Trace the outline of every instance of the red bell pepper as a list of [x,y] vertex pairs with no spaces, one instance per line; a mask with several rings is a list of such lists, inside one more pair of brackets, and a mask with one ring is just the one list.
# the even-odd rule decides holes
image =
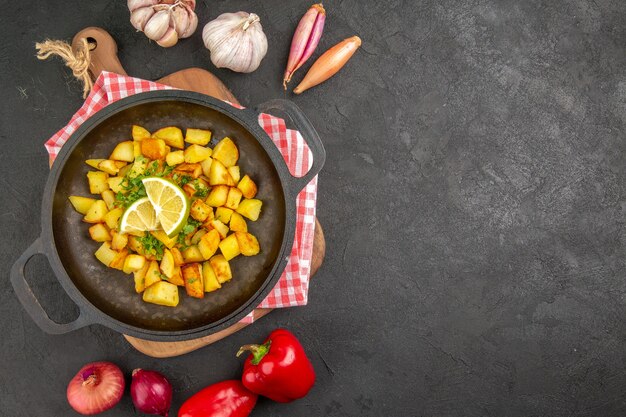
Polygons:
[[243,386],[242,382],[238,380],[227,380],[209,386],[196,393],[186,401],[181,407],[178,413],[178,417],[247,417],[255,406],[258,396],[257,394],[251,392]]
[[277,402],[287,403],[303,397],[309,392],[315,381],[315,371],[298,339],[290,332],[284,329],[277,329],[271,333],[262,345],[243,345],[237,354],[237,357],[247,350],[251,352],[244,364],[242,379],[244,386],[251,391],[269,398]]

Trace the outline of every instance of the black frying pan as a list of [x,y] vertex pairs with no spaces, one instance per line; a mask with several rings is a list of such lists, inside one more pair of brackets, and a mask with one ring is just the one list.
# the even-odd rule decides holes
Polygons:
[[[17,260],[11,270],[11,281],[17,296],[34,321],[46,332],[56,334],[68,332],[90,324],[101,324],[120,332],[145,339],[163,341],[185,340],[205,336],[226,328],[239,321],[257,306],[275,285],[284,269],[293,244],[296,217],[295,204],[296,196],[321,169],[325,160],[325,152],[319,137],[308,120],[294,104],[285,100],[274,100],[259,106],[257,111],[270,113],[277,110],[287,113],[307,142],[313,156],[313,166],[303,178],[292,177],[279,151],[258,123],[258,113],[249,109],[240,110],[209,96],[187,91],[171,90],[137,94],[111,104],[86,121],[69,139],[54,162],[44,192],[42,207],[42,234]],[[217,291],[205,294],[205,299],[189,298],[182,289],[180,304],[174,308],[145,303],[134,290],[133,277],[103,266],[93,255],[99,244],[89,239],[88,226],[67,200],[70,195],[89,195],[86,174],[91,168],[84,163],[85,159],[106,157],[120,141],[129,139],[132,124],[139,124],[152,131],[167,125],[208,129],[213,132],[213,145],[226,135],[234,140],[240,151],[239,165],[258,185],[258,198],[264,202],[262,212],[258,222],[249,222],[249,229],[259,240],[262,253],[253,257],[240,256],[232,260],[233,279]],[[41,306],[24,278],[24,266],[31,257],[38,253],[46,255],[61,285],[80,309],[79,317],[71,323],[60,324],[51,320]]]

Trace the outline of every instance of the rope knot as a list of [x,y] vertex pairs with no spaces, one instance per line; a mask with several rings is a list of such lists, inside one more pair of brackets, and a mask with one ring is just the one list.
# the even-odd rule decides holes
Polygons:
[[37,50],[37,58],[40,60],[45,60],[52,56],[58,56],[62,58],[66,66],[70,68],[74,76],[82,82],[83,86],[83,98],[86,98],[94,83],[90,77],[89,68],[91,62],[90,45],[86,38],[82,38],[76,52],[73,51],[71,46],[65,41],[47,39],[43,42],[34,44]]

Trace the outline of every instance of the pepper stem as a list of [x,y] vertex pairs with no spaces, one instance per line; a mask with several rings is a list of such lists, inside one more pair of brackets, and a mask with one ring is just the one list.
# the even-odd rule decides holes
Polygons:
[[271,343],[271,340],[269,340],[264,344],[260,345],[254,344],[249,344],[242,346],[239,350],[236,355],[238,357],[245,352],[248,351],[253,355],[251,362],[254,365],[258,365],[263,358],[269,351]]

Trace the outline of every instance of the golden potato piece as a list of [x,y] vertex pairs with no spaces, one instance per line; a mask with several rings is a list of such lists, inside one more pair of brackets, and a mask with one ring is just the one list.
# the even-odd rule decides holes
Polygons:
[[134,152],[134,146],[132,141],[125,141],[117,144],[110,156],[109,159],[112,160],[129,162],[133,162],[135,157]]
[[[130,170],[133,166],[133,164],[127,164],[125,165],[118,170],[117,176],[123,177],[127,176],[126,175]],[[122,163],[118,161],[118,164]]]
[[146,287],[142,297],[143,301],[155,304],[174,307],[178,305],[179,299],[178,287],[175,285],[165,281],[159,281],[150,286]]
[[148,269],[146,273],[145,280],[145,287],[148,287],[157,282],[161,281],[161,275],[158,261],[152,260]]
[[134,277],[135,290],[138,294],[139,293],[143,292],[145,288],[145,277],[148,270],[150,266],[150,262],[145,262],[143,267],[133,273]]
[[205,292],[211,292],[221,288],[221,285],[217,279],[217,277],[212,267],[209,262],[204,262],[202,266],[203,279],[204,289]]
[[226,207],[233,210],[237,209],[239,205],[242,198],[242,193],[240,189],[233,187],[231,187],[228,194],[226,204],[225,202],[225,207]]
[[93,204],[97,200],[95,199],[86,197],[78,196],[69,196],[69,200],[76,211],[81,214],[86,215],[89,210]]
[[128,248],[137,253],[146,256],[144,248],[142,244],[139,239],[135,236],[130,235],[132,236],[128,236],[128,245],[127,243]]
[[185,142],[192,144],[198,144],[196,145],[206,146],[210,142],[212,133],[208,130],[199,129],[191,128],[187,128],[185,134]]
[[176,267],[174,273],[170,279],[169,277],[167,281],[175,285],[180,286],[184,286],[184,281],[182,276],[181,267],[177,266]]
[[141,150],[141,142],[140,140],[138,141],[134,141],[133,144],[133,154],[134,152],[135,161],[136,161],[138,157],[143,157]]
[[181,175],[188,175],[195,179],[202,175],[202,168],[200,164],[196,163],[182,163],[175,168],[174,173]]
[[99,223],[94,225],[89,228],[89,233],[92,240],[99,242],[111,241],[112,238],[108,228],[102,223]]
[[207,218],[212,210],[212,208],[200,199],[195,199],[192,204],[190,210],[190,215],[195,219],[203,223]]
[[174,247],[170,249],[170,251],[174,259],[174,262],[176,266],[180,266],[184,264],[185,263],[183,257],[183,256],[179,249],[175,247]]
[[108,210],[113,210],[115,207],[115,193],[111,190],[110,189],[105,191],[101,194],[102,200],[106,203]]
[[230,222],[229,225],[231,231],[236,232],[246,232],[248,231],[247,226],[247,224],[244,219],[239,213],[235,212],[233,212],[231,216]]
[[258,220],[262,206],[262,201],[255,199],[245,199],[241,201],[236,211],[243,216],[253,221]]
[[210,229],[209,224],[210,226],[210,221],[214,220],[214,212],[213,207],[212,207],[206,220],[204,221],[203,226],[204,227],[208,230]]
[[119,232],[115,230],[111,230],[112,241],[111,245],[112,249],[116,250],[120,250],[128,246],[128,235]]
[[226,167],[230,167],[236,165],[237,161],[239,157],[239,152],[237,147],[233,141],[229,138],[225,137],[214,147],[212,156],[214,160],[216,159],[222,163]]
[[228,261],[238,256],[241,252],[239,245],[238,240],[235,234],[231,234],[231,235],[227,237],[220,242],[219,247],[225,259]]
[[160,263],[160,270],[168,279],[173,277],[176,271],[176,267],[173,256],[170,250],[165,249],[162,259]]
[[94,168],[98,169],[99,163],[103,161],[106,159],[89,159],[85,161],[87,165],[88,165]]
[[125,191],[123,187],[124,179],[124,177],[117,176],[115,177],[111,177],[107,179],[107,185],[108,183],[107,189],[110,189],[109,188],[115,193],[121,192],[121,193],[125,194]]
[[168,249],[170,249],[175,245],[177,241],[176,237],[168,237],[166,233],[162,230],[156,230],[150,232],[152,236],[153,236],[158,240],[162,242]]
[[210,168],[212,164],[212,158],[208,157],[210,158],[207,158],[201,162],[201,166],[203,175],[209,178],[210,174]]
[[186,264],[187,263],[198,262],[202,262],[204,259],[197,245],[193,245],[191,246],[190,246],[182,252],[183,258]]
[[126,256],[123,267],[123,272],[128,274],[133,273],[139,270],[143,269],[146,263],[146,258],[143,256],[135,254],[130,254]]
[[237,188],[241,190],[244,197],[250,199],[255,198],[257,191],[257,186],[253,180],[246,174],[239,182]]
[[219,185],[213,187],[206,200],[206,203],[210,206],[214,207],[218,207],[223,206],[226,202],[228,197],[229,187],[225,185]]
[[140,157],[142,158],[137,158],[130,168],[130,172],[128,172],[128,175],[131,179],[143,174],[146,170],[150,161],[150,160],[142,156]]
[[138,141],[139,141],[145,138],[150,138],[151,136],[150,132],[148,130],[141,126],[137,125],[133,125],[132,128],[132,136],[133,140]]
[[190,263],[192,264],[185,265],[181,268],[183,279],[185,284],[185,288],[188,295],[195,298],[204,298],[204,287],[202,279],[202,268],[200,263]]
[[236,185],[227,169],[220,161],[213,159],[210,169],[209,176],[209,183],[211,186],[218,185],[224,185],[232,186]]
[[129,253],[127,249],[125,248],[117,252],[117,255],[109,265],[109,267],[120,270],[122,270],[124,265],[124,262]]
[[223,240],[228,234],[229,230],[228,226],[227,226],[220,221],[216,219],[209,222],[209,226],[213,229],[217,230]]
[[185,158],[184,153],[183,151],[174,151],[176,152],[171,152],[166,155],[166,162],[169,166],[173,166],[178,165],[184,162],[185,162]]
[[109,177],[107,173],[99,171],[88,171],[87,175],[90,191],[90,193],[95,194],[100,194],[108,189],[109,189],[108,178]]
[[104,221],[110,229],[117,229],[121,215],[123,214],[123,209],[118,207],[108,212],[104,217]]
[[117,175],[121,168],[127,165],[127,164],[128,163],[119,161],[111,160],[104,160],[98,164],[98,169],[109,174],[110,175]]
[[238,183],[240,180],[240,167],[238,166],[232,166],[227,168],[228,171],[231,176],[231,177],[235,183]]
[[211,149],[195,144],[193,144],[184,150],[184,162],[189,163],[198,163],[203,161],[210,157],[212,153]]
[[194,233],[190,240],[191,244],[193,245],[197,245],[200,241],[203,236],[207,233],[208,233],[208,230],[204,228],[200,228]]
[[165,141],[161,139],[152,139],[146,138],[141,141],[141,151],[144,156],[150,159],[155,160],[164,160],[167,154],[167,150]]
[[158,130],[152,134],[152,138],[156,138],[164,140],[167,145],[176,148],[180,149],[184,149],[184,140],[182,132],[178,127],[171,126],[165,127]]
[[95,253],[95,257],[102,263],[107,267],[111,264],[118,254],[116,250],[112,250],[109,242],[104,242]]
[[232,278],[232,273],[230,265],[223,255],[217,255],[208,260],[215,273],[218,281],[221,284],[228,281]]
[[91,206],[86,215],[84,216],[83,221],[89,223],[101,223],[105,222],[105,217],[108,211],[106,204],[103,200],[96,200]]
[[147,170],[148,169],[152,170],[155,174],[161,174],[164,170],[166,164],[164,160],[156,160],[152,161],[149,161]]
[[218,207],[215,212],[215,219],[220,221],[225,224],[229,223],[230,220],[233,212],[235,212],[231,209],[226,207]]
[[235,232],[235,236],[238,243],[239,248],[241,252],[244,256],[252,256],[257,255],[260,251],[260,246],[258,241],[256,237],[250,233],[244,232]]
[[214,255],[218,248],[220,243],[221,238],[218,231],[214,229],[203,235],[198,244],[198,248],[204,261],[207,260]]

